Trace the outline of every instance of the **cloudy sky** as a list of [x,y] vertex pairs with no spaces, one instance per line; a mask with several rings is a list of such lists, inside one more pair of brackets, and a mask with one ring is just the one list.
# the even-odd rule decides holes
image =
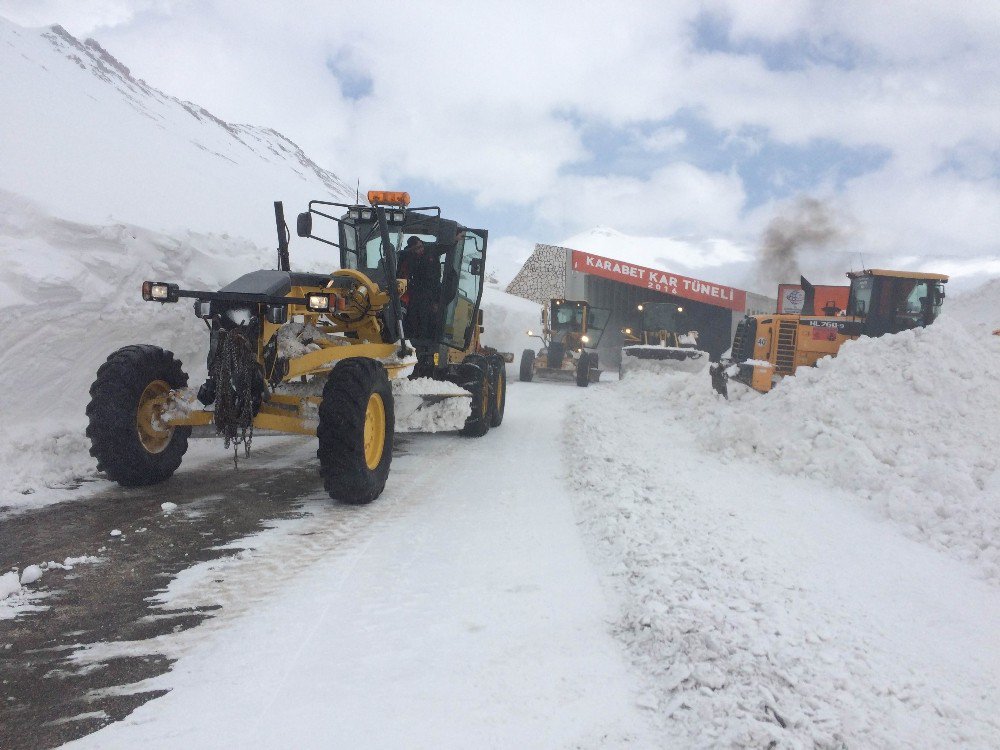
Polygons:
[[724,240],[752,255],[770,221],[818,204],[839,230],[837,250],[863,253],[873,266],[881,256],[949,259],[949,271],[1000,273],[1000,2],[855,1],[557,2],[269,2],[217,0],[0,0],[0,14],[28,27],[59,22],[77,37],[93,36],[140,77],[170,94],[202,104],[226,120],[272,126],[300,144],[314,159],[353,184],[409,190],[417,204],[436,203],[464,223],[490,228],[495,248],[523,258],[536,241],[555,243],[600,224],[636,236]]

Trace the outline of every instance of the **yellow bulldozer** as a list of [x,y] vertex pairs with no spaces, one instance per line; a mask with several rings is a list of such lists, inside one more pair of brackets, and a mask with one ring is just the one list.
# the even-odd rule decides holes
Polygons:
[[876,337],[930,325],[939,316],[945,296],[944,285],[949,279],[944,274],[869,269],[848,274],[850,288],[847,310],[838,310],[824,306],[822,315],[814,314],[814,295],[812,287],[805,279],[801,280],[805,297],[802,314],[780,314],[747,316],[737,324],[730,356],[710,366],[713,388],[722,395],[728,397],[728,381],[734,380],[765,394],[783,377],[792,374],[801,366],[813,366],[823,357],[836,355],[844,342],[864,336]]
[[563,380],[574,380],[578,386],[585,387],[601,378],[597,351],[586,351],[597,347],[611,312],[602,308],[594,308],[585,301],[554,298],[541,311],[541,331],[538,335],[529,329],[526,334],[541,339],[543,346],[539,351],[525,349],[520,360],[519,379],[524,382],[530,382],[536,375],[542,379]]
[[[99,370],[90,391],[87,434],[100,471],[123,486],[149,485],[166,480],[179,466],[193,428],[212,425],[228,446],[249,448],[254,429],[316,436],[320,473],[329,496],[352,504],[369,503],[383,491],[392,458],[393,437],[402,416],[429,430],[455,429],[476,438],[502,422],[506,389],[503,357],[478,345],[487,233],[442,217],[439,207],[410,208],[406,192],[370,191],[367,206],[315,201],[297,219],[297,235],[337,248],[340,268],[329,273],[291,272],[288,247],[290,236],[280,201],[274,204],[278,239],[278,269],[250,271],[218,291],[187,290],[174,283],[148,280],[141,285],[144,300],[166,304],[189,298],[208,329],[207,379],[197,390],[187,389],[188,377],[173,353],[153,345],[130,345],[113,352]],[[422,311],[402,306],[407,285],[398,266],[400,251],[415,236],[426,246],[430,265],[423,265]],[[326,221],[330,231],[313,229],[317,221]]]

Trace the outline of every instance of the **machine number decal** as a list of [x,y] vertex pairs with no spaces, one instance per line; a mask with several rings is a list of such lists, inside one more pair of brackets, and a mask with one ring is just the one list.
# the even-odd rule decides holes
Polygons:
[[759,337],[756,342],[758,347],[766,347],[768,342],[768,340],[767,339],[763,337]]

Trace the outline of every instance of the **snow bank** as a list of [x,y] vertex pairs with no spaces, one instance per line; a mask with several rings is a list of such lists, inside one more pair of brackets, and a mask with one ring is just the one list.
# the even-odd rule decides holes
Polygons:
[[[963,324],[960,315],[946,316],[928,328],[875,339],[861,339],[845,344],[837,358],[821,360],[817,368],[802,368],[764,397],[732,383],[728,402],[715,395],[706,379],[640,375],[622,382],[635,393],[635,407],[655,410],[664,419],[683,423],[699,446],[724,462],[766,462],[782,473],[817,479],[827,487],[849,489],[884,516],[902,525],[909,536],[968,562],[993,583],[1000,586],[1000,402],[996,378],[1000,368],[1000,338]],[[1000,285],[991,285],[982,291],[996,294],[992,309],[1000,309]]]
[[40,489],[73,486],[96,470],[84,432],[89,389],[98,368],[112,351],[129,344],[152,343],[175,352],[194,382],[204,377],[207,340],[203,322],[194,316],[189,304],[160,305],[141,301],[140,282],[150,279],[180,282],[186,288],[218,289],[246,270],[269,266],[271,252],[226,236],[189,233],[176,238],[126,224],[90,225],[60,220],[21,197],[0,190],[0,263],[5,270],[0,282],[0,333],[5,351],[0,370],[5,387],[0,392],[0,466],[4,467],[0,481],[0,505],[29,504]]
[[[758,463],[775,439],[787,449],[804,437],[783,435],[793,420],[781,411],[781,394],[719,406],[699,389],[710,389],[706,377],[637,374],[621,382],[590,388],[571,406],[567,421],[567,459],[582,527],[620,600],[620,615],[612,627],[651,686],[640,702],[667,734],[662,746],[691,748],[746,747],[994,747],[1000,739],[996,654],[969,656],[966,632],[982,632],[981,642],[992,644],[990,629],[997,606],[978,607],[990,587],[968,575],[966,567],[901,538],[892,527],[851,506],[849,492],[823,488],[834,480],[774,476],[774,459],[757,466],[727,459],[725,444],[708,446],[710,437],[722,437],[721,425],[732,426],[727,436],[758,444],[756,455],[748,447],[744,455]],[[812,444],[818,462],[840,481],[849,467],[833,461],[848,442],[832,438]],[[766,419],[777,423],[766,431],[767,441],[753,437]],[[866,415],[854,411],[856,429]],[[822,424],[812,412],[805,419]]]

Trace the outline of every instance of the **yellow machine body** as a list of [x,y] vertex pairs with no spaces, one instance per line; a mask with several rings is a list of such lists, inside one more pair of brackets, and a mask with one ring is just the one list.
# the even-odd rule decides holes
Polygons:
[[[930,325],[938,316],[945,296],[943,287],[949,276],[933,273],[869,269],[847,274],[851,284],[848,308],[836,315],[782,314],[747,316],[737,325],[730,359],[712,365],[711,370],[714,388],[725,396],[728,392],[726,382],[732,378],[759,392],[766,393],[784,376],[792,375],[800,366],[814,366],[823,357],[836,356],[844,342],[864,336],[876,337]],[[813,304],[808,291],[810,285],[803,279],[807,292],[806,311],[812,310]]]

